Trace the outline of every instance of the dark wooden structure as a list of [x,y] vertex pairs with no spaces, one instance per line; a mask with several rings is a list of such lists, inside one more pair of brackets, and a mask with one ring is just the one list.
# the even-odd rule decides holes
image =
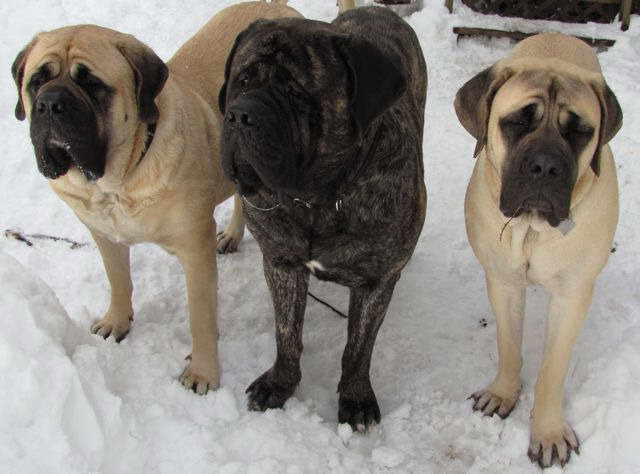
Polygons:
[[[519,41],[536,34],[537,33],[526,33],[518,31],[507,31],[482,28],[454,27],[453,32],[459,36],[482,36],[503,38],[506,37]],[[616,40],[583,37],[581,36],[575,36],[590,45],[599,49],[605,49],[614,45]]]
[[[496,14],[502,16],[512,16],[530,19],[548,20],[577,23],[592,22],[611,23],[618,14],[620,16],[622,30],[627,30],[630,23],[630,16],[632,12],[640,12],[640,1],[626,0],[461,0],[464,4],[475,11],[487,14]],[[453,0],[446,0],[445,4],[452,12]]]

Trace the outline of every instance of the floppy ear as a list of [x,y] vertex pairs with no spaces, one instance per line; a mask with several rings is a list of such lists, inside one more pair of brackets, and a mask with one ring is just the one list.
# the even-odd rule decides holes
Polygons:
[[348,66],[350,81],[350,109],[361,136],[372,122],[403,95],[407,87],[407,83],[400,59],[383,53],[379,48],[372,43],[362,39],[353,37],[349,37],[338,42],[338,47]]
[[226,108],[226,102],[227,84],[229,77],[232,63],[236,52],[239,45],[243,40],[246,34],[247,28],[236,37],[233,45],[231,50],[226,60],[224,76],[224,82],[219,92],[218,99],[218,103],[220,112],[224,115]]
[[457,92],[454,103],[456,113],[459,120],[463,126],[477,141],[473,156],[476,157],[485,145],[489,117],[493,100],[495,95],[498,90],[506,81],[511,74],[508,69],[504,69],[498,73],[494,65],[478,74],[464,84]]
[[135,41],[119,43],[117,46],[118,51],[123,55],[130,65],[134,73],[139,119],[145,123],[156,123],[159,117],[159,111],[155,103],[155,99],[161,91],[168,77],[168,69],[166,65],[149,47],[138,41],[134,40]]
[[617,133],[622,125],[623,116],[621,108],[615,95],[607,85],[598,84],[593,87],[600,104],[601,114],[600,128],[597,147],[591,162],[591,166],[596,176],[599,176],[600,170],[600,159],[602,147],[608,143]]
[[24,77],[24,71],[27,58],[30,51],[34,45],[36,40],[34,39],[29,43],[19,52],[14,61],[11,68],[12,75],[18,90],[18,100],[15,109],[15,116],[20,122],[26,118],[21,91]]

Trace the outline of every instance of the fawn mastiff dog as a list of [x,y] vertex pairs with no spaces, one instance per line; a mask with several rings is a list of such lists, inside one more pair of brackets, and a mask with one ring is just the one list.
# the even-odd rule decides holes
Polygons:
[[607,261],[618,219],[618,193],[615,164],[608,143],[621,127],[622,113],[615,96],[606,83],[595,53],[585,42],[562,34],[541,34],[522,41],[508,57],[475,76],[458,91],[455,102],[456,113],[466,130],[477,139],[477,161],[466,193],[465,216],[469,241],[486,274],[487,291],[497,322],[499,362],[497,375],[489,386],[473,394],[474,408],[488,415],[508,416],[516,404],[520,391],[521,347],[526,285],[537,284],[544,286],[551,294],[543,360],[536,385],[528,453],[532,461],[545,468],[557,462],[564,466],[572,451],[579,452],[578,438],[563,416],[563,387],[573,345],[591,302],[595,280]]
[[[258,18],[276,18],[300,15],[286,6],[253,2],[229,7],[215,16],[165,64],[151,49],[130,35],[93,25],[72,26],[38,34],[17,56],[11,69],[20,95],[15,114],[20,121],[28,117],[38,168],[54,190],[73,210],[90,231],[100,251],[111,288],[111,302],[106,314],[91,327],[93,333],[120,341],[128,334],[133,317],[129,246],[141,242],[153,242],[179,258],[186,276],[189,313],[193,347],[188,364],[180,378],[183,385],[201,394],[219,385],[217,310],[216,226],[213,216],[214,207],[233,194],[235,186],[224,177],[220,164],[219,145],[221,117],[217,107],[218,92],[223,83],[225,61],[237,34]],[[218,251],[235,250],[244,233],[244,220],[238,202],[228,229],[218,236]]]
[[277,356],[274,365],[248,387],[250,409],[261,410],[282,406],[294,392],[301,378],[302,330],[310,274],[350,287],[348,338],[342,360],[342,375],[339,385],[339,421],[361,432],[380,420],[380,410],[370,381],[369,370],[374,343],[402,269],[411,257],[423,225],[426,209],[426,191],[423,177],[422,146],[427,79],[425,62],[415,33],[401,18],[385,8],[369,7],[349,10],[330,23],[295,18],[258,21],[240,34],[229,57],[219,103],[225,115],[222,138],[223,169],[238,184],[249,229],[261,247],[265,277],[272,296],[276,322]]

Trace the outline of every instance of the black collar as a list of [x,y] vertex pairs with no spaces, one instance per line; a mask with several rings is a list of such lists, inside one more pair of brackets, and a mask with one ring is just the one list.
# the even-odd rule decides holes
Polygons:
[[269,212],[277,209],[283,206],[283,203],[286,208],[300,207],[306,209],[312,209],[320,206],[329,204],[330,205],[335,203],[336,211],[340,211],[342,203],[342,199],[338,198],[334,201],[324,201],[322,204],[315,201],[310,201],[295,197],[291,197],[287,195],[283,195],[279,199],[271,193],[271,198],[274,202],[274,204],[263,207],[254,204],[244,195],[241,196],[244,202],[251,208],[258,211]]

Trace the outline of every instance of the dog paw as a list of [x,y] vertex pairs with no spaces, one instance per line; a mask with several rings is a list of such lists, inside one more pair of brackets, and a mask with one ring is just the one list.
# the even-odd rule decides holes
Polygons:
[[509,397],[502,397],[495,394],[489,388],[473,393],[468,399],[474,400],[473,407],[473,411],[480,411],[486,416],[492,417],[495,413],[503,419],[505,419],[510,415],[517,403],[519,391]]
[[355,432],[365,433],[373,426],[379,423],[381,419],[380,410],[375,396],[372,398],[358,400],[344,399],[340,396],[338,419],[339,423],[348,423]]
[[534,463],[538,463],[541,468],[546,468],[558,463],[562,468],[570,459],[572,450],[579,455],[580,453],[580,445],[577,436],[571,427],[567,423],[563,422],[558,426],[550,429],[539,429],[533,428],[528,453],[530,460]]
[[[179,378],[180,383],[186,388],[200,395],[205,395],[210,390],[216,390],[219,386],[219,378],[218,371],[213,367],[207,369],[197,368],[194,364],[192,359],[183,371]],[[187,359],[191,358],[189,355]]]
[[241,241],[243,237],[243,232],[235,231],[229,228],[228,228],[217,233],[217,251],[219,254],[232,253],[236,252]]
[[126,318],[116,317],[109,313],[101,319],[95,322],[90,328],[90,332],[106,339],[111,335],[117,343],[121,342],[129,333],[131,326],[131,322],[133,319],[133,315],[130,315]]
[[254,411],[264,411],[270,408],[281,408],[284,404],[293,394],[297,384],[284,384],[275,381],[272,368],[254,381],[246,390],[248,397],[248,409]]

